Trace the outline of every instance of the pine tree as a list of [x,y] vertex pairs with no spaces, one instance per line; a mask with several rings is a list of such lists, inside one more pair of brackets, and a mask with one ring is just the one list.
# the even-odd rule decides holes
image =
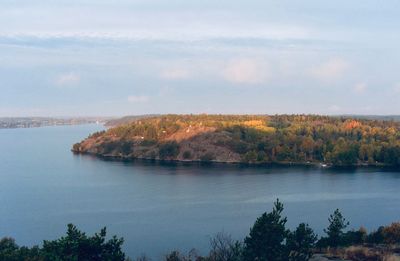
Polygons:
[[263,261],[274,261],[287,260],[288,256],[284,242],[288,234],[288,232],[285,227],[287,221],[287,217],[282,217],[283,205],[278,199],[274,204],[273,212],[265,213],[257,219],[253,227],[251,228],[249,236],[245,238],[244,242],[245,246],[244,251],[244,260],[252,261],[256,260]]
[[330,224],[329,225],[327,229],[323,229],[326,234],[327,232],[328,238],[327,238],[329,246],[334,247],[335,247],[339,246],[342,242],[343,231],[349,224],[343,216],[339,209],[336,209],[333,214],[330,215],[329,219],[328,219]]

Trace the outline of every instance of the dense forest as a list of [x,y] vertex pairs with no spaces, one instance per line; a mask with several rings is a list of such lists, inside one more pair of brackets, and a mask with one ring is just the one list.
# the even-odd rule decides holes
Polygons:
[[104,156],[127,158],[137,158],[171,160],[258,163],[320,163],[339,166],[358,165],[380,165],[400,167],[400,121],[387,120],[309,115],[281,115],[269,116],[247,115],[164,115],[137,119],[129,123],[116,126],[105,131],[93,134],[83,141],[73,146],[73,151],[80,153],[88,153]]
[[[337,208],[328,218],[329,224],[324,231],[325,236],[319,238],[307,223],[301,223],[293,230],[286,228],[287,218],[283,216],[284,205],[277,199],[271,212],[266,212],[257,218],[248,235],[242,240],[233,240],[228,234],[219,233],[210,239],[210,249],[207,255],[201,255],[194,249],[186,254],[175,250],[156,260],[175,261],[306,261],[312,258],[316,261],[336,257],[332,260],[343,260],[337,258],[344,258],[356,261],[360,260],[383,261],[396,260],[400,249],[396,247],[400,242],[400,223],[395,223],[378,229],[369,233],[362,227],[357,230],[347,230],[349,223]],[[74,225],[70,224],[65,236],[55,240],[43,242],[42,246],[26,247],[19,247],[13,238],[4,238],[0,240],[0,260],[5,261],[134,261],[126,256],[122,249],[124,240],[115,236],[108,240],[105,227],[93,236],[89,236],[77,229]],[[145,254],[135,259],[137,261],[151,261]]]

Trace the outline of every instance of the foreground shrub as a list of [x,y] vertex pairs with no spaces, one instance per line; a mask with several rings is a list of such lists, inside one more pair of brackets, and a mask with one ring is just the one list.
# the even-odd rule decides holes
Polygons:
[[395,222],[397,223],[392,223],[391,225],[384,227],[383,231],[383,239],[386,244],[399,244],[400,242],[400,222]]
[[384,239],[383,234],[384,227],[382,226],[375,231],[374,231],[367,235],[367,240],[366,238],[367,243],[372,244],[382,244]]
[[383,255],[380,253],[364,247],[350,247],[345,250],[345,254],[344,257],[351,260],[356,261],[378,261],[382,260],[383,261]]
[[358,230],[352,230],[345,233],[344,233],[341,244],[345,246],[356,245],[361,245],[365,243],[366,241],[367,236],[367,232],[365,228],[362,227]]
[[183,254],[180,252],[175,250],[165,256],[165,261],[206,261],[209,259],[199,256],[196,250],[194,249],[192,249],[187,255]]
[[233,240],[230,235],[223,233],[218,233],[215,237],[211,238],[210,243],[211,251],[210,249],[209,257],[205,260],[214,261],[238,261],[242,260],[243,250],[243,246],[241,242]]

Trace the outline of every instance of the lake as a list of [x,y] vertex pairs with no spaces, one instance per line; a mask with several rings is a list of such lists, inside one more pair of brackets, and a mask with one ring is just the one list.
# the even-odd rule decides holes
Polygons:
[[194,248],[206,253],[210,236],[221,231],[231,234],[235,239],[242,239],[259,215],[270,210],[275,199],[279,198],[285,205],[285,214],[289,219],[288,226],[292,228],[300,222],[307,222],[321,235],[328,222],[328,216],[338,207],[355,229],[362,225],[369,229],[400,220],[400,173],[374,169],[340,170],[298,167],[248,167],[232,165],[198,165],[166,164],[138,161],[128,163],[106,161],[89,156],[75,155],[70,152],[72,144],[103,128],[99,125],[82,125],[21,129],[0,129],[0,237],[11,236],[21,245],[41,244],[43,239],[54,239],[66,233],[66,223],[73,223],[86,232],[92,233],[107,225],[109,235],[115,234],[125,238],[124,249],[129,256],[136,257],[145,252],[156,260],[172,249],[187,251]]

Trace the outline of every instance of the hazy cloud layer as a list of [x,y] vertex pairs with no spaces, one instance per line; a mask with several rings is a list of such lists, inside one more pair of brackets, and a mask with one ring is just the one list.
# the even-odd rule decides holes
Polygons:
[[331,1],[308,0],[299,2],[286,0],[278,1],[259,0],[233,1],[125,0],[111,2],[102,0],[39,1],[18,1],[4,0],[0,12],[0,116],[27,115],[118,115],[156,113],[304,113],[340,114],[345,113],[380,114],[398,114],[400,110],[400,88],[398,70],[400,63],[400,37],[398,33],[400,2],[393,0],[378,3],[371,0],[349,1],[345,0]]

